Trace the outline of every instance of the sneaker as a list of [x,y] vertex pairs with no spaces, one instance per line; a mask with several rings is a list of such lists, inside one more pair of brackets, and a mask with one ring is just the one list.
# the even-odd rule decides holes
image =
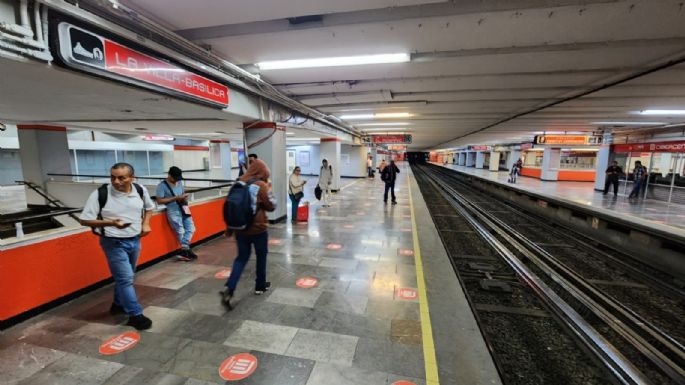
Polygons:
[[189,254],[187,249],[181,249],[178,256],[177,257],[177,261],[181,261],[186,262],[193,260],[192,259]]
[[265,293],[267,291],[269,291],[271,284],[270,282],[266,282],[264,287],[262,288],[255,288],[255,295],[261,295]]
[[198,255],[193,252],[192,249],[187,249],[187,256],[192,260],[196,260],[198,259]]
[[225,287],[219,292],[222,296],[222,303],[232,309],[231,303],[230,302],[232,298],[234,295],[234,290],[227,288],[229,287]]
[[392,201],[392,203],[391,201],[392,205],[396,205],[397,203],[397,201]]
[[111,315],[125,314],[125,311],[123,307],[115,303],[112,303],[109,311]]
[[130,316],[128,321],[126,324],[127,326],[131,326],[138,330],[144,330],[149,329],[152,325],[152,321],[148,318],[142,314],[134,316]]

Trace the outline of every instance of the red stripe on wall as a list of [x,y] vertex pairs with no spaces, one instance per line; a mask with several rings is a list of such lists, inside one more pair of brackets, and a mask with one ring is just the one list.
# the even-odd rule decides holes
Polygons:
[[342,140],[338,138],[322,138],[321,137],[320,142],[341,142]]
[[243,129],[247,129],[268,128],[275,129],[277,128],[277,124],[273,122],[254,122],[252,123],[243,123]]
[[180,145],[174,145],[174,150],[193,151],[209,151],[209,147],[205,146],[200,146]]
[[66,131],[66,127],[59,126],[41,125],[17,125],[18,130],[19,129],[32,129],[36,130],[53,131],[64,132]]

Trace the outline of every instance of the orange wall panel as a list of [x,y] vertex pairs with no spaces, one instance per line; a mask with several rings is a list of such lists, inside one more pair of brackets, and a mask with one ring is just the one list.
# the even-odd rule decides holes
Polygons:
[[541,169],[531,168],[526,168],[524,166],[521,170],[521,176],[526,176],[530,177],[541,178]]
[[[0,322],[85,288],[110,277],[105,257],[99,246],[99,238],[90,232],[84,232],[50,240],[46,240],[0,252],[0,292],[4,293],[0,298]],[[176,250],[179,246],[173,231],[167,222],[165,212],[160,212],[153,216],[151,223],[153,232],[143,239],[139,264],[147,262]],[[223,198],[190,206],[196,229],[193,239],[196,242],[223,231],[225,227],[222,216]]]
[[558,173],[558,181],[580,181],[595,182],[595,171],[561,171],[561,169]]

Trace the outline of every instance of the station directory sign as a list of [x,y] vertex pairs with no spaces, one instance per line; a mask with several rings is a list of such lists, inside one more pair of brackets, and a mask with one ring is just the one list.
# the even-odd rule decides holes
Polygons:
[[546,145],[598,145],[602,143],[602,136],[580,135],[537,135],[534,140],[535,144]]
[[66,66],[115,80],[139,86],[163,93],[223,108],[227,107],[229,103],[229,90],[227,86],[190,71],[165,59],[151,55],[130,47],[126,43],[118,42],[82,27],[61,20],[57,26],[58,43],[57,52],[61,60]]
[[402,134],[400,135],[376,135],[370,136],[364,140],[369,143],[378,144],[412,144],[412,135],[406,134]]

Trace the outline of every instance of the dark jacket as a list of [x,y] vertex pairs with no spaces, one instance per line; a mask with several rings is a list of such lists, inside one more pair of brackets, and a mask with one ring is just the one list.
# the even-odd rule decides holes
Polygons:
[[387,184],[394,184],[396,180],[397,176],[397,174],[401,172],[400,171],[396,165],[397,164],[392,163],[383,168],[383,169],[381,173],[381,179]]
[[619,177],[619,176],[623,174],[623,169],[619,166],[614,166],[612,165],[607,168],[606,172],[607,176],[611,179],[616,179],[616,181]]

